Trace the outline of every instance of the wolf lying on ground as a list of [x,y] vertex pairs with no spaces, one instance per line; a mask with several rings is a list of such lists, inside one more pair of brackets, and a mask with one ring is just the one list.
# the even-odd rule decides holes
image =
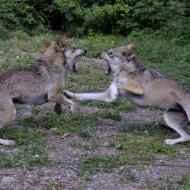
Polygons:
[[[14,102],[26,104],[31,104],[38,105],[43,104],[47,102],[56,102],[55,110],[60,109],[60,104],[67,103],[70,107],[71,111],[73,111],[74,102],[68,99],[67,97],[60,93],[63,90],[64,84],[68,70],[68,68],[73,68],[75,71],[75,61],[76,57],[83,55],[85,51],[81,49],[76,49],[73,45],[63,41],[59,42],[51,41],[53,42],[44,42],[47,48],[38,61],[38,63],[33,65],[27,65],[17,69],[11,69],[0,75],[0,129],[7,125],[14,120],[16,112]],[[15,141],[9,140],[0,139],[0,144],[9,145],[15,144]]]
[[188,141],[190,140],[190,136],[186,133],[180,125],[184,121],[190,121],[190,90],[186,88],[180,84],[176,81],[160,73],[151,69],[146,68],[137,58],[135,54],[136,46],[132,43],[127,45],[116,48],[110,49],[108,53],[102,53],[100,57],[106,61],[108,65],[108,71],[113,73],[113,81],[105,92],[95,93],[73,93],[68,91],[64,91],[65,95],[75,98],[79,100],[98,100],[102,101],[111,102],[115,100],[119,95],[123,95],[130,101],[139,106],[154,107],[165,109],[164,116],[164,120],[167,125],[178,133],[181,137],[174,139],[167,139],[164,141],[168,144],[173,145],[177,143]]

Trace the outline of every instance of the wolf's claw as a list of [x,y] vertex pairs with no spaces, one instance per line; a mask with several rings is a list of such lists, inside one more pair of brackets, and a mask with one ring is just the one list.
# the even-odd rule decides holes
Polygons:
[[63,93],[66,97],[70,99],[74,97],[74,93],[70,92],[71,91],[64,90]]

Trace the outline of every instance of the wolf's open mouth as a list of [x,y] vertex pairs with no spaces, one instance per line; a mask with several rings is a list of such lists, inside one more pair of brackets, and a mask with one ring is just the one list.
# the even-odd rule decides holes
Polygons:
[[73,68],[73,72],[76,73],[77,73],[76,65],[74,61]]
[[107,75],[107,76],[111,74],[111,68],[109,64],[110,63],[107,63],[108,67],[106,75]]
[[106,60],[102,57],[102,53],[99,53],[95,56],[99,59],[102,59],[106,61],[108,67],[107,68],[107,73],[106,74],[107,76],[111,74],[111,70],[112,71],[108,61]]
[[[82,54],[77,56],[76,59],[79,57],[80,57],[84,58],[87,52],[86,49],[83,54],[82,52]],[[76,65],[76,61],[74,61],[73,68],[73,72],[76,73],[77,73]]]

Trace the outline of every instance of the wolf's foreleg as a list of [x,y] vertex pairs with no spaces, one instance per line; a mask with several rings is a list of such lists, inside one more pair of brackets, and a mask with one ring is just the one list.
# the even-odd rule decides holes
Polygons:
[[48,101],[53,102],[55,102],[56,103],[58,107],[55,107],[56,110],[58,108],[59,110],[59,104],[67,103],[65,104],[69,105],[71,113],[72,112],[74,111],[74,105],[75,105],[73,101],[69,99],[65,96],[63,95],[59,92],[59,88],[58,88],[55,86],[53,86],[48,92]]
[[113,101],[117,98],[118,94],[118,90],[116,84],[113,82],[112,82],[108,89],[104,92],[96,93],[75,93],[68,91],[64,90],[64,92],[66,95],[79,100],[96,100],[108,102],[112,102]]
[[173,110],[169,110],[164,113],[164,119],[167,125],[174,130],[180,135],[180,137],[175,139],[167,139],[165,140],[166,144],[168,144],[173,145],[181,142],[185,142],[190,140],[190,136],[186,133],[180,125],[181,122],[185,120],[187,120],[187,118],[185,114],[186,113],[174,111]]

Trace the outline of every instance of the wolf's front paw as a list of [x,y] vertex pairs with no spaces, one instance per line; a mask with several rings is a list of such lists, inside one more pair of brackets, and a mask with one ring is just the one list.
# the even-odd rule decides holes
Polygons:
[[167,144],[172,145],[183,142],[186,142],[190,140],[190,136],[189,135],[185,135],[181,137],[176,139],[166,139],[165,142]]
[[70,112],[73,113],[74,113],[77,107],[75,103],[74,103],[70,105]]
[[71,91],[64,90],[63,93],[66,97],[70,99],[73,98],[74,98],[74,93],[70,92]]
[[177,143],[176,140],[177,139],[167,139],[166,138],[165,143],[169,145],[173,145]]
[[4,140],[4,142],[2,144],[9,146],[10,145],[15,145],[16,143],[16,141],[12,140]]

